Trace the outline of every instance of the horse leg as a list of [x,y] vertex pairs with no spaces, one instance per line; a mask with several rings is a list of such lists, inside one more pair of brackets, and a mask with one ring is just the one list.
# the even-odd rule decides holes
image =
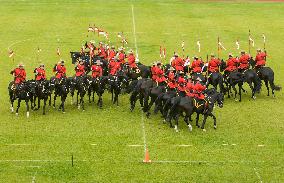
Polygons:
[[192,126],[189,122],[189,116],[187,114],[184,119],[185,122],[189,129],[189,131],[192,131]]
[[52,98],[51,100],[52,97],[50,93],[49,98],[49,106],[51,106],[51,102]]
[[65,96],[61,98],[61,102],[62,112],[65,113],[65,108],[64,104],[66,97]]
[[207,114],[204,114],[204,117],[203,122],[201,128],[204,132],[206,131],[204,127],[208,116]]
[[27,109],[26,114],[27,118],[29,118],[29,100],[27,99],[25,100],[26,104],[26,111]]
[[252,82],[250,82],[248,83],[252,92],[252,94],[251,98],[256,99],[255,94],[255,88],[254,90],[255,86],[252,85]]
[[241,100],[242,94],[241,96],[242,90],[242,85],[240,84],[238,85],[239,89],[239,95],[240,99],[239,97],[239,102],[241,102]]
[[84,104],[84,96],[82,94],[81,99],[82,110],[85,111]]
[[80,109],[80,105],[81,101],[79,104],[79,91],[77,91],[77,98],[76,96],[77,100],[76,98],[76,104],[78,108],[79,109]]
[[130,97],[130,111],[132,112],[134,110],[136,101],[136,93],[133,92]]
[[197,113],[196,120],[196,125],[199,129],[200,127],[198,122],[199,120],[199,113]]
[[151,112],[150,114],[150,110],[155,100],[154,100],[152,96],[151,99],[147,109],[147,114],[146,115],[149,119]]
[[53,107],[55,108],[56,107],[55,104],[57,95],[56,92],[54,96],[54,100]]
[[272,96],[275,97],[274,88],[274,82],[270,80],[269,79],[269,84],[272,92]]
[[36,109],[40,109],[40,99],[38,97],[38,108]]
[[99,95],[99,107],[102,108],[103,103],[102,99],[102,95]]
[[237,90],[234,84],[232,87],[235,93],[234,92],[234,97],[235,101],[237,101],[237,97],[236,99],[237,95]]
[[47,114],[46,113],[46,106],[47,98],[44,98],[43,109],[43,115]]
[[267,96],[270,96],[269,91],[268,80],[265,80],[265,84],[268,92]]
[[16,111],[16,115],[18,116],[18,112],[20,107],[21,99],[18,99],[18,103]]
[[13,114],[14,111],[14,99],[13,99],[10,97],[11,104],[10,109]]
[[217,125],[216,120],[215,114],[214,116],[211,112],[209,115],[210,116],[213,118],[214,122],[214,129],[217,129]]
[[175,117],[175,119],[176,123],[174,128],[176,132],[179,132],[178,127],[179,114],[178,113]]

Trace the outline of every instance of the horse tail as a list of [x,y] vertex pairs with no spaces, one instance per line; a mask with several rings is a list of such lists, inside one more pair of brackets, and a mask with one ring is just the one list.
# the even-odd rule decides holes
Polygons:
[[274,90],[279,91],[283,88],[282,87],[274,84],[274,82],[272,82],[272,86]]

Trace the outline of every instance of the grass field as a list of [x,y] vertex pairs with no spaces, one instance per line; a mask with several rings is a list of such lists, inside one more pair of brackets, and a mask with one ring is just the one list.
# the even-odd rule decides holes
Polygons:
[[[111,104],[110,95],[104,95],[104,108],[99,110],[95,104],[88,104],[84,112],[71,105],[68,97],[65,115],[50,107],[47,108],[47,115],[43,116],[40,111],[31,112],[29,120],[25,115],[25,108],[21,107],[19,116],[10,113],[7,86],[12,77],[9,73],[20,61],[24,62],[29,78],[33,78],[32,70],[41,62],[46,63],[48,76],[52,76],[52,67],[58,60],[56,49],[60,47],[63,59],[67,61],[68,75],[74,75],[69,50],[79,50],[84,40],[91,39],[98,41],[98,37],[93,35],[86,37],[88,24],[93,23],[109,32],[111,43],[118,46],[116,34],[121,31],[125,32],[129,42],[128,46],[135,49],[132,7],[134,11],[137,44],[140,62],[149,64],[159,58],[159,45],[164,45],[167,49],[167,57],[175,51],[181,53],[181,41],[185,40],[186,54],[192,56],[197,53],[196,41],[199,37],[202,46],[200,56],[205,58],[207,53],[217,52],[216,43],[218,35],[228,51],[221,51],[221,57],[226,58],[229,51],[237,54],[235,43],[236,39],[240,39],[241,49],[248,50],[247,36],[249,28],[256,44],[252,51],[254,55],[256,47],[262,47],[262,32],[267,36],[267,49],[269,56],[267,63],[275,72],[275,83],[283,86],[284,68],[283,58],[284,22],[284,3],[245,1],[218,2],[210,1],[183,1],[165,0],[115,1],[35,0],[18,1],[0,0],[0,60],[1,64],[0,101],[0,182],[73,182],[284,182],[284,134],[284,98],[283,91],[277,92],[275,98],[266,96],[265,86],[254,102],[249,95],[245,95],[241,103],[226,98],[223,109],[215,108],[218,128],[214,131],[212,119],[208,120],[205,133],[194,127],[192,132],[188,131],[184,123],[180,123],[180,132],[176,133],[162,122],[159,114],[148,119],[144,118],[137,107],[132,114],[129,110],[128,94],[120,97],[120,107]],[[153,163],[143,165],[144,151],[143,123],[145,128],[146,143]],[[7,50],[9,47],[15,51],[15,60],[9,59]],[[74,167],[70,166],[72,154],[74,158]],[[37,47],[43,49],[37,57]]]

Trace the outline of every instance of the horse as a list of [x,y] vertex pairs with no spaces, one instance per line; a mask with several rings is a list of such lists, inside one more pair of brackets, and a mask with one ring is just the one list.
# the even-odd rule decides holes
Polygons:
[[107,76],[100,76],[102,77],[92,78],[91,82],[92,81],[90,86],[88,90],[89,102],[90,104],[91,102],[91,94],[92,96],[92,100],[94,103],[94,96],[96,92],[98,97],[99,98],[97,104],[101,109],[103,104],[102,100],[102,96],[106,87],[107,86],[109,77]]
[[[275,85],[274,82],[274,71],[269,67],[260,67],[262,68],[255,69],[259,77],[259,78],[265,82],[265,85],[267,89],[267,96],[270,96],[269,86],[270,86],[273,98],[275,95],[274,91],[280,91],[282,89],[281,86]],[[249,62],[253,69],[254,68],[255,68],[255,61],[251,58]]]
[[[219,72],[212,72],[214,73],[210,73],[209,76],[206,76],[207,80],[206,85],[207,89],[210,84],[217,90],[217,86],[219,86],[221,94],[222,93],[226,93],[226,89],[225,89],[223,81],[224,81],[223,79],[223,75]],[[207,71],[206,71],[207,73],[209,72]]]
[[116,103],[118,107],[118,98],[119,94],[121,94],[122,89],[126,88],[128,84],[128,79],[123,70],[119,70],[117,73],[117,75],[113,76],[110,75],[109,78],[109,91],[111,92],[112,96],[112,101],[114,105]]
[[61,103],[59,107],[59,110],[62,110],[63,113],[65,113],[65,101],[69,92],[70,82],[71,84],[71,79],[69,78],[64,77],[60,79],[56,79],[55,81],[55,85],[54,100],[53,107],[56,108],[56,106],[55,104],[57,96],[60,96],[61,98]]
[[154,112],[155,113],[157,113],[159,109],[164,119],[166,119],[168,112],[170,108],[170,103],[172,98],[175,97],[176,97],[177,93],[176,89],[174,90],[168,90],[165,92],[160,94],[156,100],[156,102],[155,100],[156,106]]
[[[242,87],[244,80],[244,75],[237,70],[234,71],[226,73],[224,73],[224,80],[227,86],[228,90],[228,98],[230,98],[231,87],[234,91],[235,93],[234,98],[237,102],[237,98],[236,97],[238,93],[239,95],[239,102],[241,102],[242,92],[243,88]],[[221,63],[220,70],[223,71],[226,69],[226,64],[222,59]],[[237,92],[236,86],[237,84],[239,88],[239,92]]]
[[35,93],[35,85],[34,80],[31,80],[18,84],[16,87],[14,81],[10,82],[8,86],[9,98],[10,98],[11,106],[11,112],[14,112],[14,105],[13,107],[14,101],[18,99],[18,103],[16,111],[16,115],[18,115],[18,113],[20,106],[21,101],[24,100],[26,104],[26,116],[29,117],[29,102],[31,98],[31,97],[30,93]]
[[260,79],[256,72],[255,71],[251,69],[248,69],[241,72],[244,76],[244,82],[248,83],[252,92],[251,98],[256,99],[255,93],[260,93],[261,88],[262,84]]
[[[81,106],[83,111],[85,110],[84,103],[84,97],[88,90],[91,82],[91,77],[86,75],[83,76],[76,77],[74,78],[70,78],[71,84],[70,91],[72,99],[73,102],[73,98],[74,94],[76,88],[77,92],[77,99],[76,103],[79,110]],[[78,102],[78,98],[80,95],[80,102]]]
[[214,105],[216,101],[219,106],[219,107],[223,107],[224,98],[224,94],[217,92],[215,88],[211,89],[210,89],[205,92],[205,101],[207,102],[202,102],[198,99],[186,96],[186,97],[177,96],[172,99],[172,106],[168,115],[167,120],[170,124],[170,127],[173,127],[171,120],[174,116],[176,122],[175,127],[175,131],[178,132],[178,124],[179,116],[183,111],[186,115],[184,119],[190,131],[192,131],[192,127],[188,120],[195,111],[197,113],[196,122],[196,126],[199,127],[198,121],[200,116],[198,115],[203,114],[204,117],[203,122],[201,128],[205,132],[204,127],[208,116],[211,116],[214,120],[214,129],[216,129],[217,128],[216,119],[212,112],[213,112]]
[[38,110],[40,107],[40,100],[43,100],[44,101],[43,106],[43,115],[47,114],[46,113],[46,103],[48,99],[48,98],[51,94],[50,86],[50,81],[46,80],[42,80],[44,81],[38,81],[36,85],[36,94],[34,98],[34,102],[35,101],[37,97],[38,101],[38,105],[36,110]]
[[131,82],[130,86],[128,87],[132,86],[134,88],[132,89],[131,89],[130,102],[130,111],[132,112],[134,110],[137,99],[138,96],[140,99],[140,103],[141,107],[143,107],[143,103],[142,101],[143,99],[141,93],[141,87],[144,82],[152,80],[147,78],[143,78],[141,79],[140,79],[136,82]]

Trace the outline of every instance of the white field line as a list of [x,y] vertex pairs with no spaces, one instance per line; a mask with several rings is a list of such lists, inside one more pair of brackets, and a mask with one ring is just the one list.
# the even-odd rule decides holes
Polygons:
[[141,147],[145,145],[133,144],[131,145],[127,145],[130,147]]
[[[154,163],[181,163],[198,164],[204,163],[205,164],[247,164],[256,163],[253,161],[207,161],[199,160],[201,161],[195,160],[155,160],[151,162]],[[265,161],[257,161],[257,163],[262,163]]]
[[[72,160],[35,160],[29,159],[31,160],[0,160],[0,163],[3,162],[1,163],[6,162],[71,162]],[[73,160],[75,162],[85,162],[88,160]]]
[[262,183],[262,180],[259,173],[257,171],[255,167],[254,170],[254,171],[260,182],[261,183]]
[[7,146],[31,146],[33,144],[4,144]]
[[[133,31],[134,42],[136,51],[136,57],[139,58],[138,55],[138,48],[137,43],[136,32],[135,17],[134,10],[134,6],[133,4],[131,5],[132,15]],[[141,122],[143,137],[144,149],[144,153],[146,152],[147,148],[146,134],[145,129],[144,117],[142,109],[141,110]]]
[[180,145],[176,145],[174,146],[183,147],[190,147],[194,145],[186,144],[182,144]]

